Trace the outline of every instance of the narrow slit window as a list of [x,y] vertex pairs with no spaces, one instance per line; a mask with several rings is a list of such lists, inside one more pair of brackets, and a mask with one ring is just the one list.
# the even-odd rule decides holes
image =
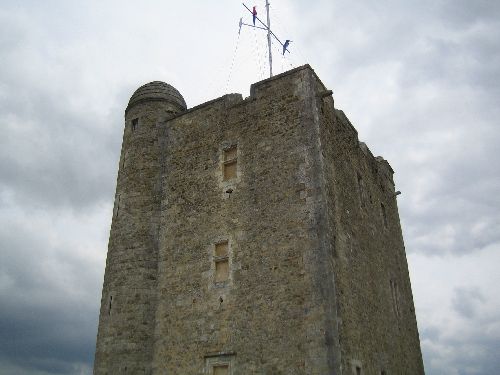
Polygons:
[[116,205],[115,218],[117,218],[119,213],[120,207],[120,195],[118,195],[117,198]]
[[236,145],[224,150],[223,172],[223,176],[224,180],[229,180],[237,177],[237,147]]
[[110,296],[109,302],[108,315],[111,315],[112,305],[112,298],[114,297]]
[[136,131],[138,126],[139,120],[138,118],[134,118],[136,119],[132,119],[131,127],[132,131]]
[[357,174],[358,190],[360,202],[361,207],[364,208],[365,206],[365,200],[366,192],[363,179],[362,178],[360,174],[359,173]]
[[400,311],[399,300],[399,288],[397,282],[393,280],[390,281],[391,288],[391,292],[393,305],[393,309],[396,316],[397,317],[399,318],[401,313]]
[[385,206],[382,202],[381,205],[381,211],[384,227],[387,228],[388,226],[388,224],[386,210]]
[[229,278],[229,248],[228,243],[229,242],[226,241],[215,244],[215,254],[214,258],[215,262],[215,282],[219,283],[227,281]]

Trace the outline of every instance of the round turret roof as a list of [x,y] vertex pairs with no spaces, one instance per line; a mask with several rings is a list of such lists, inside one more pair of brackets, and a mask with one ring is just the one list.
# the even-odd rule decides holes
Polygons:
[[134,105],[142,102],[149,101],[164,101],[169,102],[178,106],[181,111],[187,110],[186,104],[184,99],[177,89],[170,85],[164,82],[158,81],[153,81],[142,86],[137,89],[131,97],[128,104],[126,111],[127,111]]

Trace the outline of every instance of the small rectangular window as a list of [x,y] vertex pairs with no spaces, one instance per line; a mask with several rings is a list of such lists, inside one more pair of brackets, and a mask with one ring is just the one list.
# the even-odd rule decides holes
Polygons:
[[236,161],[232,161],[224,164],[224,180],[229,180],[236,177],[237,175],[237,163]]
[[224,150],[223,172],[223,176],[224,180],[228,180],[237,177],[237,147],[236,145]]
[[363,369],[362,368],[362,363],[360,360],[356,359],[352,359],[351,362],[351,369],[350,373],[353,375],[363,375],[364,373]]
[[215,254],[214,258],[215,264],[215,282],[218,283],[227,281],[229,278],[229,250],[228,241],[223,241],[215,244]]
[[225,242],[217,243],[215,246],[215,253],[216,257],[227,257],[228,255],[228,243],[227,241]]
[[223,282],[228,280],[229,274],[229,264],[227,259],[225,260],[218,260],[215,265],[216,267],[216,273],[215,282]]
[[213,375],[228,375],[229,373],[229,366],[227,365],[217,365],[213,367]]
[[233,363],[235,352],[214,352],[209,354],[205,355],[205,371],[203,371],[203,374],[212,375],[230,375],[234,370],[234,363]]
[[225,155],[224,153],[225,158],[224,162],[225,161],[233,160],[237,158],[237,146],[233,146],[230,148],[225,150]]
[[134,131],[137,129],[138,125],[138,123],[139,119],[137,118],[133,119],[132,118],[132,122],[131,126],[133,132]]

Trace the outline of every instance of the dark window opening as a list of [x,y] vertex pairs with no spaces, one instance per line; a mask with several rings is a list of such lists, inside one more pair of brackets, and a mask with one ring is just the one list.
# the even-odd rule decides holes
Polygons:
[[361,367],[357,366],[356,367],[356,375],[361,375]]
[[138,118],[134,118],[136,119],[132,119],[132,123],[131,125],[132,131],[135,131],[137,129],[139,120]]
[[110,296],[109,302],[108,315],[112,314],[111,313],[112,305],[112,298],[114,297]]

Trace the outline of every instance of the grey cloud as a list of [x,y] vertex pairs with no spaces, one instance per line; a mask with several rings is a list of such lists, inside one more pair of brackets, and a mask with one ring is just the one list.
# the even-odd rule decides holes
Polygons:
[[[492,1],[452,1],[396,2],[392,1],[370,2],[333,2],[322,1],[317,7],[305,5],[300,9],[306,16],[323,21],[307,25],[306,31],[309,49],[328,55],[330,63],[336,61],[334,68],[337,81],[354,78],[369,67],[381,67],[377,70],[383,75],[385,64],[395,64],[399,67],[400,81],[402,88],[407,90],[409,86],[419,85],[431,80],[448,84],[467,84],[480,87],[494,86],[498,89],[498,79],[500,54],[498,32],[499,27],[498,18],[493,15],[500,13],[498,4]],[[330,33],[336,37],[329,39],[318,38],[325,30],[325,24]],[[335,22],[328,22],[333,17]]]
[[460,0],[448,1],[442,1],[439,8],[440,19],[448,24],[462,29],[465,27],[479,23],[490,22],[498,22],[500,15],[500,6],[498,2],[493,0],[478,0],[474,1]]
[[[70,309],[66,306],[58,305],[59,309],[43,312],[37,309],[36,313],[25,316],[19,311],[11,312],[12,316],[7,316],[3,314],[0,326],[1,337],[0,342],[0,361],[7,358],[10,363],[16,363],[21,366],[57,374],[69,374],[75,363],[92,363],[93,357],[93,344],[95,340],[95,320],[97,316],[97,312],[84,309],[78,314],[77,308],[84,308],[83,304]],[[28,308],[30,306],[19,306],[18,309]],[[67,318],[75,314],[73,319]],[[81,316],[85,312],[85,317]]]
[[[14,363],[12,363],[6,359],[0,359],[0,373],[4,374],[15,375],[54,375],[53,371],[48,372],[32,366],[19,366]],[[62,367],[65,371],[64,370],[64,374],[71,375],[92,375],[92,370],[87,364],[83,363],[74,363],[72,364],[68,364]]]
[[[452,253],[461,254],[482,249],[491,244],[500,243],[500,221],[497,212],[500,201],[496,193],[500,188],[498,165],[490,159],[495,154],[493,150],[500,140],[495,136],[489,139],[485,139],[482,145],[472,149],[481,150],[479,154],[467,153],[466,147],[460,155],[446,155],[438,156],[430,171],[427,167],[413,169],[414,181],[423,180],[416,185],[425,187],[417,194],[408,186],[405,196],[400,198],[403,219],[411,237],[406,239],[410,249],[436,254]],[[463,139],[465,145],[472,139]]]
[[43,12],[31,10],[28,19],[26,13],[16,9],[0,14],[0,43],[3,59],[0,74],[0,122],[2,129],[0,140],[0,189],[18,204],[41,208],[70,207],[80,210],[112,198],[123,122],[123,109],[118,100],[123,100],[123,92],[115,91],[115,96],[107,98],[110,112],[95,112],[92,106],[86,106],[93,94],[78,78],[73,62],[66,65],[67,46],[57,45],[39,22]]
[[120,146],[119,140],[123,125],[119,118],[120,112],[115,117],[103,119],[96,118],[92,113],[72,112],[64,107],[66,93],[61,93],[62,98],[54,98],[50,93],[38,92],[30,92],[19,83],[10,83],[7,87],[12,94],[11,98],[0,98],[0,120],[3,124],[2,129],[3,135],[0,139],[0,189],[10,190],[17,202],[29,202],[30,206],[52,207],[59,206],[72,206],[79,209],[103,200],[109,200],[113,193],[113,178],[116,174],[117,156]]
[[[496,151],[500,138],[496,123],[500,115],[497,103],[500,99],[500,86],[497,78],[500,74],[500,24],[495,18],[472,15],[468,18],[454,20],[454,27],[443,22],[442,15],[455,6],[465,12],[474,13],[477,6],[484,10],[487,4],[493,13],[498,12],[498,5],[484,3],[470,4],[451,2],[430,2],[410,3],[381,2],[377,4],[365,4],[368,9],[391,6],[391,17],[378,20],[370,20],[367,29],[354,24],[354,35],[363,29],[360,46],[339,42],[345,49],[335,67],[343,84],[350,84],[350,80],[359,87],[359,95],[363,97],[363,88],[356,79],[356,75],[374,71],[373,82],[380,82],[379,92],[368,91],[365,95],[384,96],[384,71],[389,71],[392,79],[389,95],[399,95],[393,106],[377,113],[378,108],[372,108],[373,117],[368,124],[356,124],[360,130],[360,137],[367,141],[376,154],[379,149],[394,167],[399,190],[404,191],[399,200],[408,250],[440,255],[449,253],[464,254],[500,242],[500,224],[497,213],[500,202],[495,192],[500,189],[500,166]],[[345,14],[338,22],[347,29],[354,16]],[[370,34],[368,30],[375,25],[377,29]],[[347,79],[342,73],[351,71]],[[416,30],[411,27],[421,21]],[[463,23],[461,28],[455,24],[459,21]],[[367,137],[363,125],[369,132]]]
[[478,305],[480,306],[485,300],[484,296],[478,288],[469,287],[467,288],[459,288],[455,289],[455,293],[452,300],[452,305],[455,311],[459,314],[464,318],[470,319],[475,317],[477,311]]
[[31,226],[15,220],[9,223],[4,218],[0,222],[0,236],[2,240],[0,256],[0,341],[0,368],[8,366],[17,366],[20,372],[30,374],[39,371],[55,374],[78,374],[74,371],[75,363],[87,368],[93,361],[93,351],[96,334],[96,320],[98,315],[95,291],[99,290],[102,277],[100,272],[93,263],[76,254],[72,249],[72,242],[63,242],[55,247],[50,233],[32,231]]
[[17,140],[17,144],[27,141],[26,148],[29,149],[30,159],[22,160],[22,154],[29,150],[14,150],[3,144],[0,166],[0,172],[1,176],[0,185],[5,190],[10,191],[18,203],[41,208],[61,206],[71,206],[75,208],[82,209],[93,203],[97,203],[105,199],[109,200],[112,195],[113,187],[112,183],[113,179],[107,176],[116,174],[112,166],[118,163],[111,155],[99,154],[106,149],[102,145],[98,146],[92,137],[82,136],[80,140],[87,143],[82,145],[74,142],[48,141],[50,145],[48,150],[36,150],[38,142],[29,140]]
[[[420,37],[420,42],[403,50],[401,58],[404,62],[405,70],[401,72],[400,84],[402,88],[406,89],[420,85],[424,82],[432,81],[434,85],[439,84],[458,89],[462,87],[483,91],[492,90],[496,95],[500,94],[498,83],[495,79],[500,71],[498,63],[500,59],[500,41],[492,37],[497,31],[499,27],[495,25],[489,25],[482,28],[459,35],[444,36],[440,35],[425,35]],[[469,98],[463,97],[464,106],[468,104]]]
[[[461,340],[448,340],[441,337],[439,342],[430,339],[423,335],[421,337],[423,354],[426,359],[426,365],[425,369],[427,375],[439,375],[449,373],[455,373],[461,375],[480,375],[495,374],[500,366],[500,359],[497,354],[500,349],[500,338],[493,339],[483,338],[481,331],[473,338],[468,338]],[[461,336],[459,331],[456,336]]]
[[440,339],[441,335],[439,328],[434,326],[429,325],[419,331],[420,335],[422,339],[428,339],[426,340],[436,341]]
[[[500,365],[500,359],[498,355],[500,348],[500,336],[494,331],[500,322],[500,318],[496,315],[487,314],[485,308],[488,302],[480,288],[471,286],[455,288],[451,301],[452,308],[463,324],[453,326],[455,331],[451,332],[447,325],[436,326],[431,323],[424,329],[420,330],[423,354],[426,361],[426,375],[436,375],[446,373],[456,373],[462,375],[470,375],[475,374],[484,375],[496,372]],[[463,275],[465,281],[468,275]],[[454,320],[452,315],[449,320]]]

